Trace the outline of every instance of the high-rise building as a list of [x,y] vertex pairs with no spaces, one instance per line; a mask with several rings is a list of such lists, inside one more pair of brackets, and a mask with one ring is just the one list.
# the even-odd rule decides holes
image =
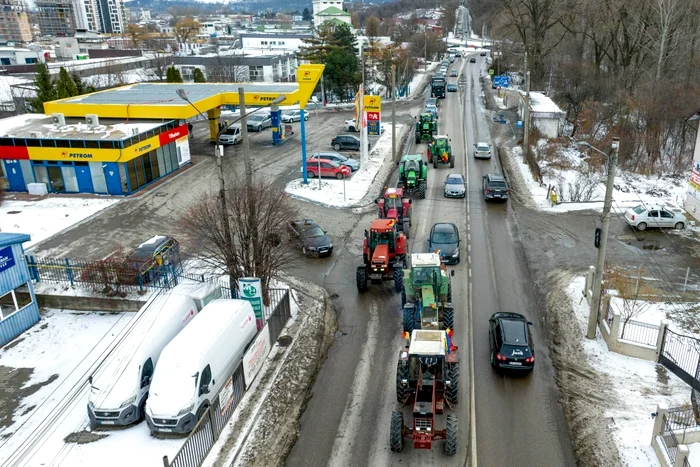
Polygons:
[[71,36],[75,34],[76,29],[113,34],[120,34],[126,31],[126,18],[123,0],[36,0],[37,12],[37,18],[43,35],[66,36]]
[[28,42],[32,41],[32,34],[27,12],[27,5],[21,0],[0,0],[0,40],[6,41],[23,42]]
[[123,0],[92,0],[96,3],[99,21],[98,25],[100,32],[118,34],[120,34],[126,31],[126,15]]
[[37,21],[42,35],[49,35],[58,37],[73,36],[77,27],[76,22],[75,6],[73,0],[35,0]]

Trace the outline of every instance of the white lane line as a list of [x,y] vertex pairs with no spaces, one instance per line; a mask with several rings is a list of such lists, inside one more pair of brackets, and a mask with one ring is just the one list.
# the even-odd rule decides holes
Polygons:
[[352,465],[351,460],[356,451],[354,439],[363,431],[362,424],[362,404],[366,397],[371,375],[370,366],[373,361],[378,339],[378,314],[376,304],[372,303],[370,307],[370,318],[367,325],[367,339],[363,346],[358,364],[353,378],[353,390],[349,397],[337,432],[332,451],[328,464],[329,467],[338,467]]
[[472,270],[470,267],[468,270],[468,276],[471,280],[472,274]]

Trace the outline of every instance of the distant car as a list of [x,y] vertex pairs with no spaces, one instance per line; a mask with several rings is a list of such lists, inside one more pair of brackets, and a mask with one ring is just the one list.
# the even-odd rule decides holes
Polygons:
[[679,208],[675,208],[671,206],[655,205],[640,205],[627,210],[625,214],[625,219],[630,226],[638,230],[643,231],[650,227],[664,228],[665,227],[681,230],[685,228],[687,224],[687,220]]
[[459,239],[459,232],[455,224],[449,223],[437,223],[431,228],[429,239],[429,251],[432,252],[439,250],[439,254],[441,261],[447,264],[457,264],[460,262]]
[[127,260],[131,265],[135,271],[137,271],[144,283],[150,283],[157,279],[161,264],[180,263],[179,250],[179,244],[174,238],[169,236],[157,235],[147,240],[131,251],[127,257]]
[[345,131],[354,132],[358,132],[359,130],[356,123],[356,119],[352,118],[344,121],[344,127]]
[[233,124],[227,128],[220,134],[219,139],[219,144],[226,145],[234,145],[241,141],[241,128],[240,124]]
[[313,160],[307,160],[307,176],[312,179],[318,175],[320,169],[320,177],[334,177],[340,180],[351,175],[351,170],[346,166],[330,160],[324,159],[317,159]]
[[462,54],[460,52],[456,52],[455,55],[455,57],[460,58],[462,57]]
[[440,106],[440,99],[439,99],[435,97],[431,97],[426,99],[426,104],[424,105],[428,106],[432,105],[438,107]]
[[437,120],[439,119],[438,111],[436,106],[428,105],[430,106],[426,106],[424,110],[424,113],[431,113],[436,121]]
[[457,85],[453,83],[451,83],[447,85],[447,92],[457,92]]
[[471,63],[476,63],[476,59],[475,57],[471,57],[469,61]]
[[495,199],[508,200],[510,190],[502,174],[488,174],[482,177],[482,184],[484,200],[486,201]]
[[446,178],[444,186],[444,197],[451,197],[464,198],[466,195],[466,184],[464,178],[461,174],[449,174]]
[[328,235],[316,222],[306,219],[300,220],[293,220],[288,222],[288,226],[290,238],[293,241],[300,247],[304,256],[312,256],[316,257],[331,256],[333,249],[332,239]]
[[534,368],[535,360],[535,351],[530,328],[532,324],[523,315],[516,313],[497,312],[492,315],[489,321],[490,361],[495,370],[510,370],[531,372]]
[[450,71],[450,76],[453,77],[457,77],[458,75],[458,73],[456,69],[454,69]]
[[269,114],[263,115],[254,114],[247,117],[247,129],[250,131],[255,131],[259,132],[266,128],[271,128],[272,124],[271,118]]
[[487,55],[486,52],[481,52],[480,55],[481,56],[483,57]]
[[479,142],[474,145],[474,158],[491,158],[491,144],[484,142]]
[[[281,120],[285,123],[301,122],[301,110],[286,110],[282,115]],[[309,114],[305,111],[304,120],[307,122],[309,118]]]
[[308,159],[310,163],[319,159],[329,160],[348,167],[352,172],[356,171],[360,168],[360,164],[357,160],[349,158],[346,156],[339,153],[331,152],[322,152],[318,153],[315,153]]
[[338,135],[331,140],[331,146],[337,151],[343,149],[349,149],[358,150],[360,149],[361,141],[358,137],[351,135]]

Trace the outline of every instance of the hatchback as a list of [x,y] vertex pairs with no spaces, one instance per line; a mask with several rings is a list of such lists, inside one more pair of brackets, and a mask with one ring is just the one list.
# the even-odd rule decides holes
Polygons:
[[343,149],[351,149],[358,150],[360,149],[361,141],[358,137],[351,135],[338,135],[331,140],[331,146],[337,151]]
[[460,261],[459,243],[460,244],[458,228],[453,223],[437,223],[432,227],[429,238],[429,251],[434,252],[438,249],[441,262],[448,264],[458,264]]
[[450,92],[457,92],[457,85],[453,83],[451,83],[447,85],[447,91]]
[[270,114],[266,115],[260,114],[262,115],[250,115],[247,119],[247,129],[250,131],[255,131],[259,132],[266,128],[270,128],[272,125]]
[[491,145],[485,142],[479,142],[474,145],[474,158],[491,158]]
[[461,174],[449,174],[446,178],[444,186],[444,197],[451,197],[464,198],[466,194],[466,184],[464,178]]
[[357,160],[349,158],[346,156],[339,153],[331,152],[322,152],[318,153],[314,153],[309,159],[309,161],[315,161],[318,159],[323,159],[333,161],[340,164],[348,167],[353,172],[360,168],[360,164]]
[[354,132],[355,132],[359,131],[356,123],[356,119],[352,118],[344,121],[344,127],[345,131]]
[[498,312],[493,314],[489,320],[490,359],[492,367],[497,370],[511,370],[532,372],[535,362],[535,351],[530,328],[532,324],[522,314]]
[[320,177],[334,177],[340,180],[350,176],[351,170],[346,166],[330,160],[324,159],[317,159],[313,160],[307,160],[307,176],[310,178],[314,178],[320,172]]
[[[301,110],[286,110],[282,115],[281,120],[285,123],[301,122]],[[308,122],[309,116],[308,112],[305,112],[304,120]]]
[[487,174],[482,178],[483,188],[483,195],[485,201],[496,199],[507,200],[509,196],[509,188],[502,174]]
[[678,230],[684,229],[687,224],[687,220],[679,208],[675,208],[672,206],[649,206],[640,205],[627,210],[625,214],[625,219],[630,226],[641,231],[645,230],[649,227],[671,227]]
[[458,75],[458,74],[457,70],[453,69],[452,71],[451,69],[450,76],[453,77],[457,77]]
[[227,128],[220,134],[219,139],[219,144],[226,145],[234,145],[240,142],[241,136],[241,128],[240,124],[233,124]]

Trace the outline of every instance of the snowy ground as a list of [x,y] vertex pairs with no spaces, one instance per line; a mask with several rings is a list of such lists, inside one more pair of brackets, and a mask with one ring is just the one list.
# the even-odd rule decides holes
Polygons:
[[[623,465],[634,467],[659,466],[657,458],[650,444],[654,420],[650,416],[658,403],[665,403],[672,408],[689,403],[690,388],[678,378],[661,366],[649,361],[628,357],[608,351],[605,343],[599,333],[595,340],[581,339],[581,349],[591,367],[607,382],[606,388],[601,388],[598,395],[608,403],[603,407],[612,439],[618,447]],[[572,280],[567,289],[567,294],[571,303],[581,336],[585,335],[589,308],[586,301],[581,299],[585,279],[579,276]]]
[[30,234],[32,240],[24,244],[25,249],[53,235],[78,223],[104,209],[120,201],[108,198],[72,198],[57,196],[53,196],[40,200],[17,200],[7,199],[0,204],[0,231],[6,232]]
[[[303,185],[303,179],[297,179],[287,183],[286,192],[295,197],[331,207],[346,207],[355,206],[361,202],[372,186],[381,168],[386,164],[390,164],[392,145],[392,133],[391,124],[387,122],[385,131],[369,154],[368,162],[346,180],[339,180],[327,178],[322,179],[320,190],[318,178],[310,179],[307,185]],[[409,129],[407,125],[401,124],[397,126],[397,139],[401,141],[403,133]]]

